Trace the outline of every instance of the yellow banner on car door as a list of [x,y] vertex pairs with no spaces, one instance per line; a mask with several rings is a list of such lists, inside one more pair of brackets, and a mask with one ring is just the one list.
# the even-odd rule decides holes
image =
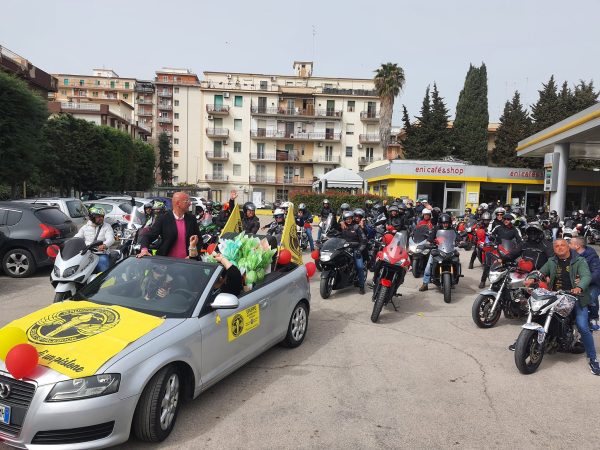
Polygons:
[[28,340],[39,352],[39,364],[48,367],[72,378],[79,378],[94,375],[102,365],[129,345],[163,323],[164,319],[118,306],[106,306],[84,301],[67,301],[56,303],[12,322],[6,326],[21,328],[26,333]]

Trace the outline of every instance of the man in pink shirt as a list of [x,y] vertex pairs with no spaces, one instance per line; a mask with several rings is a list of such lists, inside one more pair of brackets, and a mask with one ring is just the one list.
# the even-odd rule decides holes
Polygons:
[[140,242],[142,249],[140,253],[137,257],[149,256],[148,245],[159,237],[163,238],[157,250],[157,255],[162,256],[168,256],[177,258],[196,257],[198,254],[198,237],[200,233],[197,221],[193,214],[187,212],[191,203],[187,194],[183,192],[176,192],[172,198],[173,210],[166,213],[157,219],[149,231],[141,237]]

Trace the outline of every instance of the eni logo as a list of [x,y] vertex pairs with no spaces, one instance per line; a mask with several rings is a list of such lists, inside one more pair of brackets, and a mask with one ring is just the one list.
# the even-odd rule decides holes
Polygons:
[[119,314],[114,310],[107,308],[81,308],[61,311],[43,318],[39,320],[30,327],[27,332],[28,339],[34,343],[46,345],[56,345],[77,342],[109,330],[118,324],[120,320]]

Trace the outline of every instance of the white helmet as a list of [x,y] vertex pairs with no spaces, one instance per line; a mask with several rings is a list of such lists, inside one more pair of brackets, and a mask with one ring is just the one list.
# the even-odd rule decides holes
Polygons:
[[290,202],[286,202],[288,201],[281,203],[281,208],[284,209],[288,209],[290,206]]
[[501,207],[499,207],[494,210],[494,215],[496,215],[500,213],[505,214],[503,213],[507,213],[506,212],[505,208]]
[[427,214],[431,215],[431,211],[428,209],[426,208],[422,210],[421,214],[423,215]]
[[279,208],[277,208],[273,213],[273,215],[274,217],[278,215],[285,215],[285,211],[283,209]]
[[487,203],[482,203],[478,206],[480,207],[484,209],[484,210],[488,210],[489,207]]

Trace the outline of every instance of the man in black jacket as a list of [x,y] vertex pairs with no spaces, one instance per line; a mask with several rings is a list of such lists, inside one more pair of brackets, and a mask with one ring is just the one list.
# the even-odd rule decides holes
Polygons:
[[150,255],[148,248],[150,243],[161,237],[162,239],[157,251],[157,255],[162,256],[169,256],[178,258],[197,257],[197,251],[198,237],[200,233],[197,221],[193,214],[187,212],[191,203],[187,194],[183,192],[178,192],[174,194],[172,201],[173,207],[173,211],[168,211],[157,219],[148,232],[141,237],[140,242],[142,249],[138,257]]
[[[512,222],[515,218],[510,214],[503,214],[503,223],[494,227],[489,234],[491,242],[499,243],[503,240],[513,241],[516,245],[510,252],[510,253],[501,257],[502,261],[511,261],[516,259],[520,254],[522,250],[522,239],[519,230],[513,226]],[[490,267],[492,263],[492,256],[489,252],[484,263],[484,268],[479,286],[480,290],[485,287],[485,283],[490,271]]]
[[360,294],[365,294],[364,282],[365,284],[364,262],[362,254],[367,244],[367,239],[360,225],[354,222],[354,213],[351,211],[345,211],[342,216],[345,226],[342,231],[340,237],[350,243],[354,244],[354,259],[357,272]]

